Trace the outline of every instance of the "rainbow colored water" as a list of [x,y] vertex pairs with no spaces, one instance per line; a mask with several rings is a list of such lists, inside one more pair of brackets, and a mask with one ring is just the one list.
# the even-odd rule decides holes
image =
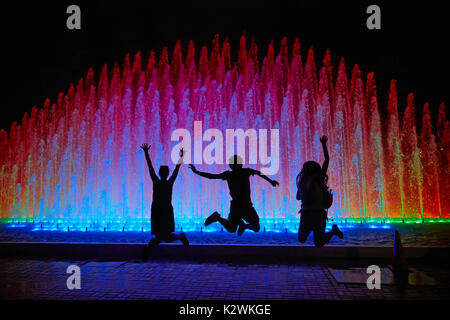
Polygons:
[[[429,103],[424,105],[421,120],[421,132],[417,132],[413,93],[407,97],[405,112],[400,116],[395,80],[391,81],[385,121],[380,116],[373,73],[368,73],[364,83],[359,67],[354,65],[349,79],[343,58],[335,74],[328,50],[320,67],[316,66],[313,49],[308,50],[306,61],[302,61],[299,40],[290,48],[284,38],[277,55],[271,42],[263,62],[258,61],[257,47],[253,39],[247,51],[248,40],[242,36],[237,61],[232,63],[229,41],[220,42],[216,35],[209,50],[203,46],[198,54],[191,40],[184,55],[178,41],[170,58],[166,46],[156,60],[154,51],[150,53],[147,65],[143,67],[140,53],[135,54],[132,63],[128,54],[121,70],[116,63],[110,71],[105,64],[96,82],[92,70],[65,94],[61,93],[53,104],[48,98],[41,109],[33,108],[30,114],[25,114],[20,124],[12,123],[9,133],[0,130],[0,205],[2,222],[32,222],[56,227],[110,229],[128,226],[148,228],[152,195],[152,187],[145,161],[139,145],[145,142],[152,144],[151,155],[156,169],[161,164],[169,164],[173,170],[170,153],[175,143],[170,140],[171,133],[178,128],[186,128],[192,132],[194,119],[202,121],[204,128],[280,129],[280,172],[273,178],[281,182],[278,188],[252,177],[252,200],[264,224],[284,224],[298,220],[299,203],[295,199],[295,178],[305,160],[323,161],[318,137],[323,134],[329,136],[330,162],[329,183],[335,193],[334,202],[328,217],[341,221],[372,222],[406,221],[447,221],[450,215],[450,188],[449,161],[450,126],[445,113],[445,104],[440,105],[436,123],[432,124]],[[195,175],[184,165],[175,184],[173,201],[175,217],[181,227],[200,223],[207,215],[216,210],[226,215],[229,207],[228,189],[225,182],[203,179]],[[212,172],[227,170],[226,165],[203,165],[197,169]]]

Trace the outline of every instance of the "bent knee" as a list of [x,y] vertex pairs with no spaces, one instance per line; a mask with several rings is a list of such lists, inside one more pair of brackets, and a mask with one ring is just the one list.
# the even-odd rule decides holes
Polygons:
[[324,245],[323,241],[317,240],[315,238],[314,243],[315,247],[320,248],[322,248]]
[[319,244],[315,243],[315,247],[318,248],[322,248],[324,245],[323,244]]

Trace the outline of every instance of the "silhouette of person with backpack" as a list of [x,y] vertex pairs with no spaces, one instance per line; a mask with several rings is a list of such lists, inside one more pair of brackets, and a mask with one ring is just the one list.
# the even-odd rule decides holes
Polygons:
[[233,233],[238,231],[238,235],[242,235],[247,228],[256,232],[260,231],[259,217],[252,204],[249,177],[256,175],[266,180],[275,187],[280,184],[276,181],[271,179],[257,170],[249,168],[243,168],[242,163],[242,158],[236,155],[229,159],[229,165],[232,171],[226,171],[219,174],[215,174],[198,171],[193,164],[189,165],[190,169],[196,174],[209,179],[221,179],[227,181],[230,193],[232,199],[228,219],[223,219],[217,211],[216,211],[205,220],[205,227],[215,222],[219,222],[228,232]]
[[164,165],[160,166],[159,173],[160,178],[156,175],[148,152],[151,147],[147,144],[143,144],[141,147],[144,152],[148,166],[151,179],[153,183],[153,199],[151,209],[151,233],[156,236],[149,241],[148,246],[155,246],[163,242],[172,242],[178,240],[180,240],[186,248],[190,244],[184,233],[176,234],[173,232],[175,231],[174,216],[172,204],[172,197],[173,185],[177,177],[184,155],[184,150],[180,149],[180,158],[172,175],[168,180],[169,172],[169,167]]
[[324,162],[322,168],[316,161],[308,161],[304,163],[301,171],[298,175],[296,180],[297,188],[297,194],[296,198],[302,202],[300,211],[301,215],[298,236],[299,242],[304,243],[312,230],[314,233],[314,243],[316,247],[322,247],[329,242],[333,236],[337,236],[341,239],[344,237],[342,232],[334,223],[330,232],[325,232],[327,217],[327,209],[331,206],[333,199],[332,194],[327,185],[328,178],[327,173],[329,162],[329,156],[327,146],[328,137],[324,136],[320,139],[324,154]]

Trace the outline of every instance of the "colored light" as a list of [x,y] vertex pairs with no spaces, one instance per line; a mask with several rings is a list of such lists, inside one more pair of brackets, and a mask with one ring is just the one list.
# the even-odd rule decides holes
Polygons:
[[[146,141],[152,145],[150,153],[156,168],[163,164],[171,164],[170,153],[174,144],[170,140],[171,133],[178,128],[192,129],[194,120],[202,120],[204,129],[267,129],[276,128],[280,130],[280,171],[274,178],[280,182],[278,189],[257,178],[251,178],[253,203],[267,230],[297,230],[299,204],[295,199],[295,179],[303,162],[310,160],[323,161],[319,138],[323,134],[328,135],[331,161],[328,173],[330,186],[334,192],[334,202],[328,214],[330,219],[345,227],[390,228],[383,223],[449,222],[450,179],[445,170],[449,157],[450,133],[444,103],[440,107],[435,128],[432,128],[429,105],[424,106],[420,134],[416,129],[414,97],[410,94],[400,123],[395,80],[391,82],[385,124],[381,122],[373,73],[369,73],[364,84],[358,66],[354,66],[349,82],[343,59],[339,65],[334,79],[328,50],[317,73],[313,49],[309,49],[306,61],[301,61],[300,44],[296,39],[290,55],[286,38],[282,41],[279,55],[274,56],[272,43],[262,63],[258,62],[256,43],[252,42],[249,51],[243,36],[236,64],[230,64],[230,45],[215,38],[209,55],[205,46],[197,60],[192,42],[183,57],[180,41],[176,45],[170,60],[165,48],[158,63],[151,52],[146,69],[142,69],[141,54],[136,54],[132,64],[127,54],[122,70],[115,65],[110,75],[105,65],[95,84],[93,70],[65,95],[61,93],[54,104],[47,99],[42,109],[34,108],[19,124],[13,123],[9,133],[0,130],[0,202],[1,222],[17,225],[33,222],[47,230],[148,230],[152,197],[152,187],[140,145]],[[215,210],[226,216],[229,209],[228,188],[224,182],[207,180],[196,176],[184,165],[174,186],[173,203],[176,222],[185,230],[198,230],[204,219]],[[220,172],[228,169],[226,165],[203,165],[197,169],[212,172]],[[202,231],[220,231],[220,228],[208,227]]]

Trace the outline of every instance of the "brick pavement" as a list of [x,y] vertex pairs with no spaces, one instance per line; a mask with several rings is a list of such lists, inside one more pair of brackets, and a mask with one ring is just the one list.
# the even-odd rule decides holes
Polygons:
[[[201,300],[234,299],[282,300],[313,299],[349,300],[368,299],[449,299],[448,269],[427,268],[440,283],[439,287],[411,287],[401,294],[392,286],[384,286],[379,290],[368,290],[365,285],[337,283],[328,270],[329,264],[322,262],[310,262],[291,264],[245,264],[221,262],[179,261],[151,261],[147,262],[133,261],[106,262],[86,261],[67,261],[8,259],[2,258],[0,262],[0,298],[5,299],[102,299],[197,299]],[[81,290],[69,290],[66,286],[66,269],[72,263],[81,267]]]

